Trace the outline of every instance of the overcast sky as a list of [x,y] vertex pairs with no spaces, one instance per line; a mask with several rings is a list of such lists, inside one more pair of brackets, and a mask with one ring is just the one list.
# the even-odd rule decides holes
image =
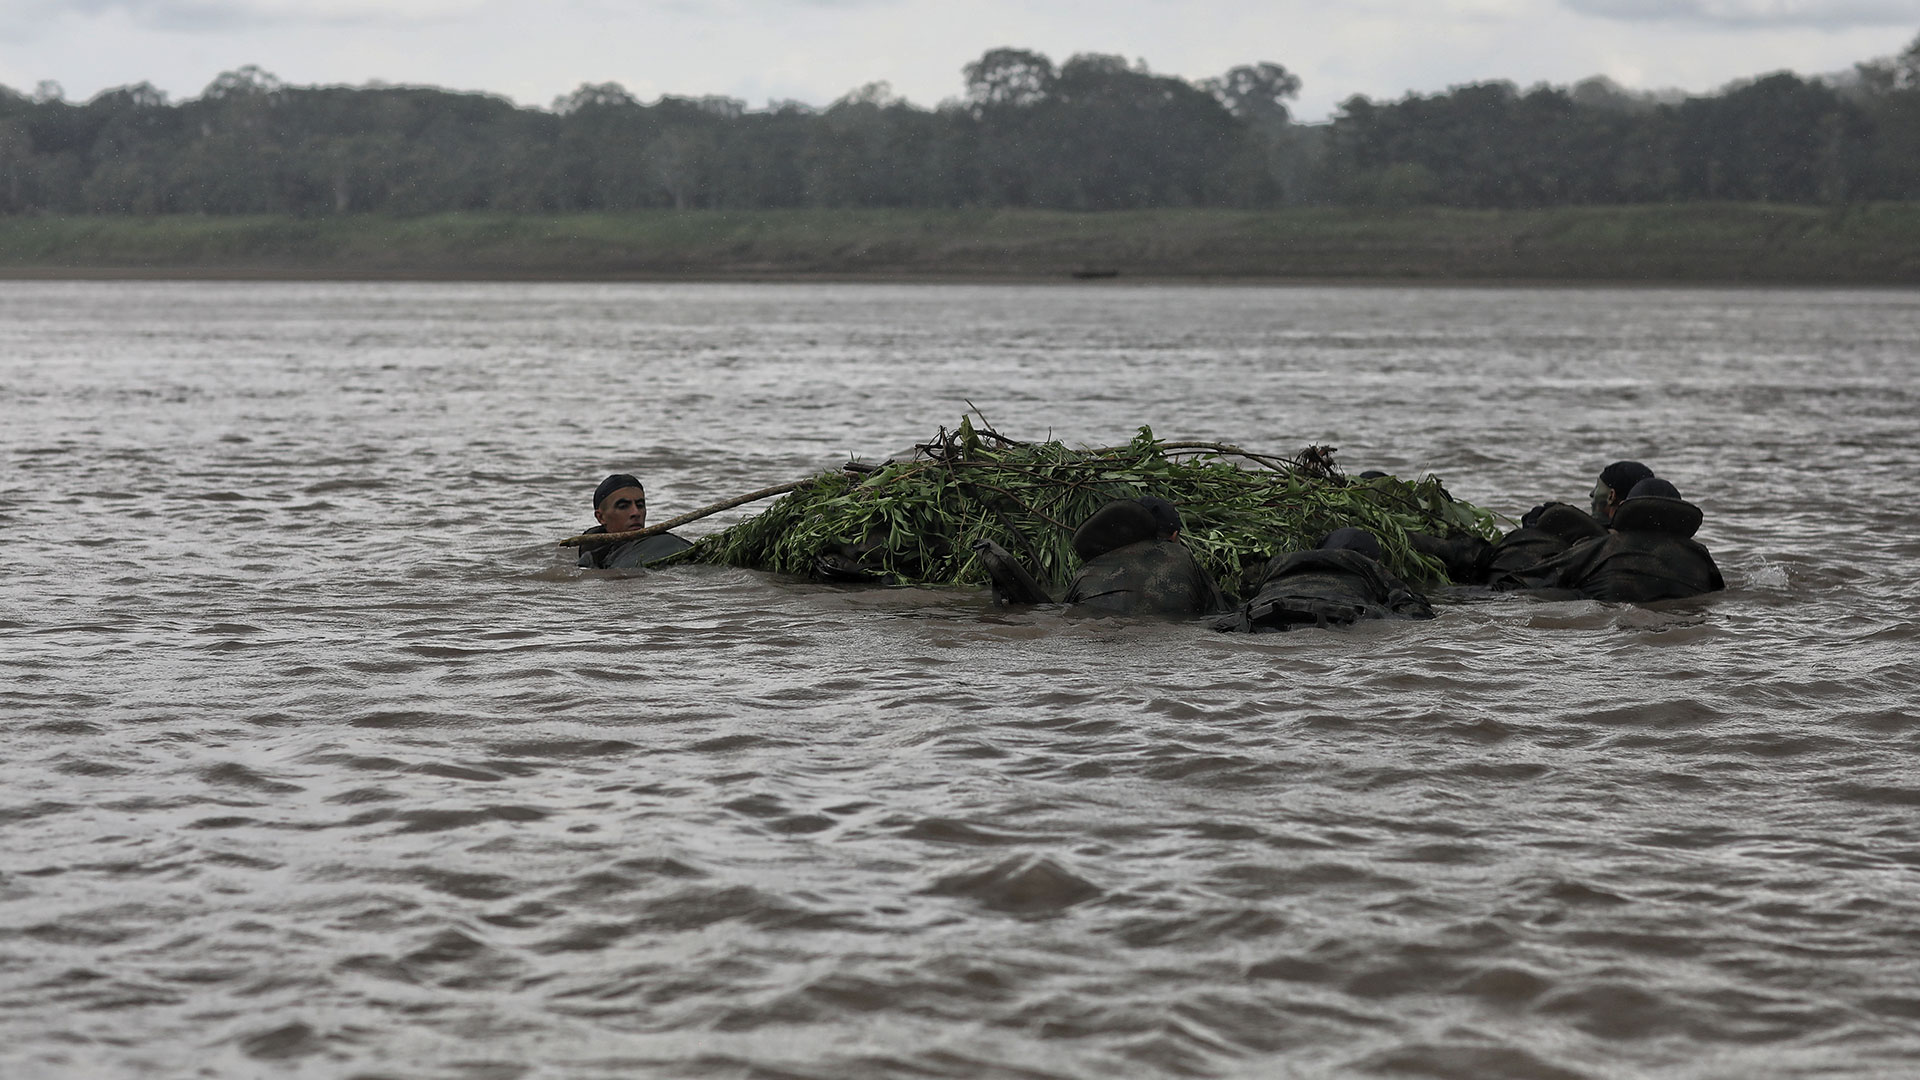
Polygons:
[[1200,80],[1249,61],[1277,61],[1304,78],[1297,115],[1321,120],[1352,93],[1383,99],[1489,79],[1566,84],[1601,73],[1631,88],[1709,91],[1735,79],[1786,69],[1809,75],[1848,69],[1856,61],[1897,53],[1920,33],[1920,0],[1109,0],[328,0],[0,0],[0,83],[30,93],[41,80],[55,80],[75,102],[112,87],[148,81],[178,100],[198,95],[220,72],[252,63],[293,84],[419,84],[500,94],[526,105],[544,106],[584,82],[618,82],[638,96],[723,94],[762,108],[771,98],[825,105],[855,87],[882,79],[913,102],[927,107],[962,93],[961,65],[998,45],[1035,49],[1059,61],[1081,51],[1143,59],[1154,71]]

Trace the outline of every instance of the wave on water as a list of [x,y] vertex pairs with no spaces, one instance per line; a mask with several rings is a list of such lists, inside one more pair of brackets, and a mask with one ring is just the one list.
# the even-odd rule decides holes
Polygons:
[[[1920,305],[1900,292],[1109,287],[19,283],[0,293],[0,502],[9,566],[1,581],[0,1074],[429,1077],[1538,1077],[1902,1076],[1920,1053],[1920,924],[1913,512],[1905,507],[1920,448],[1911,423]],[[588,524],[585,495],[606,472],[639,471],[660,514],[911,446],[975,401],[1002,427],[1103,445],[1153,430],[1277,449],[1336,444],[1349,467],[1440,473],[1457,495],[1514,515],[1546,497],[1578,498],[1607,459],[1645,459],[1701,503],[1726,593],[1645,607],[1462,595],[1428,621],[1249,637],[1192,625],[999,609],[980,591],[836,588],[725,568],[587,572],[553,541]]]

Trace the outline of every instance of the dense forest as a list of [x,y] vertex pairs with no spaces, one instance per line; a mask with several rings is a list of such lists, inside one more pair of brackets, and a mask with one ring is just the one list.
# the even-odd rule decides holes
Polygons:
[[421,87],[289,87],[254,67],[223,74],[197,98],[174,103],[145,83],[72,103],[51,83],[28,95],[0,86],[0,214],[409,214],[456,210],[564,212],[675,208],[1021,207],[1076,210],[1313,205],[1439,206],[1493,208],[1727,200],[1815,204],[1920,199],[1920,39],[1897,57],[1863,63],[1842,79],[1770,74],[1706,96],[1632,94],[1600,78],[1564,88],[1489,82],[1385,102],[1352,97],[1327,124],[1297,124],[1287,108],[1301,82],[1278,63],[1251,64],[1196,84],[1109,56],[1082,53],[1058,65],[1038,52],[996,48],[964,68],[965,96],[928,110],[872,83],[823,108],[780,102],[755,111],[736,99],[666,97],[644,104],[616,84],[584,85],[547,109],[524,108],[494,96]]

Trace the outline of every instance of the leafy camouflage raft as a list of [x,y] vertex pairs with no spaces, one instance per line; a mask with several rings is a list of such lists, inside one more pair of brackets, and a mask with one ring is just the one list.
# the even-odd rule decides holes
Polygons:
[[1330,530],[1353,524],[1378,535],[1391,571],[1415,585],[1445,582],[1440,563],[1411,549],[1407,534],[1498,536],[1491,513],[1449,497],[1438,478],[1349,480],[1334,467],[1330,448],[1312,447],[1291,458],[1255,453],[1218,443],[1158,441],[1147,427],[1125,446],[1077,450],[1057,441],[1022,443],[965,420],[917,448],[912,459],[875,466],[856,463],[815,477],[760,514],[699,542],[673,559],[847,580],[878,580],[927,585],[984,585],[989,578],[970,547],[978,539],[994,540],[1024,562],[1040,582],[1059,592],[1078,565],[1069,542],[1076,526],[1111,500],[1155,495],[1177,504],[1186,523],[1182,536],[1201,563],[1229,593],[1245,592],[1275,554],[1313,547]]

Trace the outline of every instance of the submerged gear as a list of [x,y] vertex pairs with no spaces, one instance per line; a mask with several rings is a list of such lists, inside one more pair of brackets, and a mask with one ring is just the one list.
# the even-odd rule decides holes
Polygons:
[[1116,614],[1152,614],[1174,616],[1209,615],[1225,609],[1225,600],[1214,581],[1184,544],[1173,538],[1183,525],[1178,510],[1167,500],[1151,497],[1117,500],[1094,512],[1074,533],[1071,546],[1085,561],[1070,582],[1064,602]]
[[1070,583],[1064,602],[1116,614],[1152,614],[1174,616],[1210,615],[1225,609],[1225,601],[1216,584],[1185,545],[1176,540],[1146,539],[1107,551],[1083,564]]
[[1386,570],[1379,562],[1355,549],[1342,547],[1297,552],[1276,557],[1268,564],[1255,597],[1213,625],[1218,631],[1275,632],[1302,626],[1345,626],[1361,620],[1386,618],[1425,619],[1434,615],[1426,598]]
[[995,600],[1003,604],[1044,604],[1053,602],[1049,593],[1039,584],[1019,561],[995,541],[980,538],[972,545],[977,557],[989,575]]
[[1533,578],[1542,567],[1578,543],[1606,535],[1606,529],[1592,516],[1568,504],[1553,502],[1536,507],[1522,517],[1522,527],[1509,532],[1490,548],[1486,557],[1484,573],[1486,582],[1495,589],[1517,589],[1533,587],[1539,583]]
[[1724,581],[1709,551],[1692,539],[1704,519],[1700,508],[1678,497],[1678,491],[1665,481],[1649,478],[1638,482],[1629,497],[1617,506],[1609,533],[1580,543],[1527,576],[1538,589],[1605,601],[1638,603],[1693,596],[1724,589]]
[[[641,567],[658,561],[692,546],[690,542],[671,533],[659,533],[651,536],[620,542],[595,545],[582,544],[577,561],[577,566],[601,569],[624,569]],[[595,526],[581,535],[592,535],[606,532],[605,526]]]
[[[1112,501],[1088,517],[1076,530],[1070,544],[1084,562],[1070,582],[1062,602],[1113,614],[1182,616],[1209,615],[1224,610],[1227,603],[1213,580],[1184,544],[1173,538],[1182,526],[1178,510],[1167,500],[1150,497]],[[995,542],[983,539],[972,544],[972,551],[991,577],[995,599],[1003,603],[1033,604],[1052,602],[1051,596],[1016,558]]]

